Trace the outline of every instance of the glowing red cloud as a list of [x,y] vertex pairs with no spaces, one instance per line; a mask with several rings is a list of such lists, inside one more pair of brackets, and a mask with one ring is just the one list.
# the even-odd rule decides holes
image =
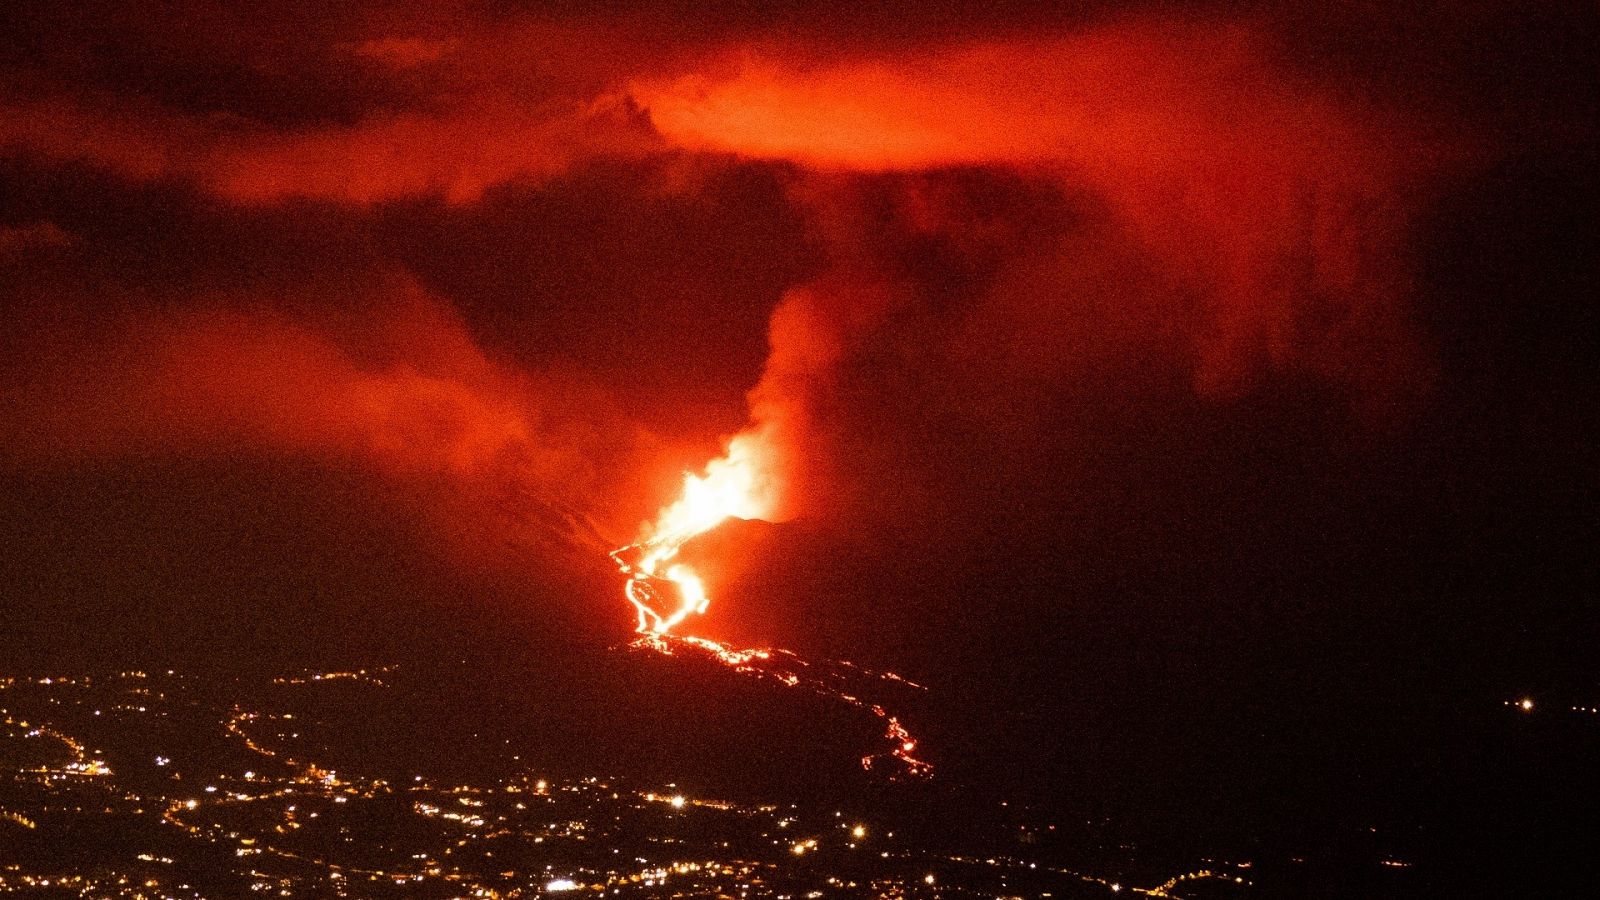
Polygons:
[[1364,161],[1393,152],[1358,114],[1271,67],[1261,41],[1245,28],[1126,25],[1038,41],[960,45],[875,58],[809,63],[803,53],[743,53],[724,75],[693,74],[675,79],[636,81],[633,90],[662,134],[683,147],[804,161],[819,166],[887,170],[969,164],[1066,164],[1093,172],[1155,171],[1248,158],[1287,172],[1315,167],[1357,172]]
[[[1193,328],[1196,386],[1211,395],[1241,392],[1263,371],[1303,369],[1374,394],[1404,393],[1425,380],[1405,312],[1407,220],[1448,156],[1392,111],[1320,88],[1274,64],[1269,43],[1247,28],[1132,23],[1039,41],[976,43],[876,57],[831,60],[793,51],[744,52],[724,69],[635,83],[632,91],[664,137],[687,149],[798,161],[813,169],[878,172],[932,169],[958,165],[1002,166],[1090,189],[1137,245],[1203,298],[1206,321]],[[774,322],[775,359],[807,353],[783,346],[787,324]],[[1038,315],[1069,315],[1070,297],[1042,303]],[[806,327],[805,347],[827,345],[815,325]]]
[[354,55],[394,69],[411,69],[442,60],[457,48],[456,41],[433,39],[415,36],[390,36],[361,41],[352,48]]
[[175,178],[190,180],[229,200],[257,205],[299,196],[362,203],[420,196],[440,196],[457,203],[473,201],[488,187],[520,178],[543,178],[561,171],[576,160],[598,155],[636,155],[651,146],[650,139],[633,128],[624,110],[610,103],[582,104],[560,100],[524,105],[488,99],[464,104],[443,115],[404,113],[376,114],[358,124],[283,131],[185,116],[137,103],[109,103],[100,107],[67,97],[47,100],[0,102],[0,149],[8,144],[53,158],[88,162],[136,179]]
[[307,36],[300,51],[327,74],[333,96],[348,86],[350,107],[331,117],[258,97],[239,112],[196,111],[165,104],[139,93],[44,82],[0,88],[0,151],[19,150],[48,159],[86,162],[138,180],[162,178],[184,181],[237,203],[262,204],[303,197],[361,204],[409,197],[440,196],[457,203],[472,202],[488,187],[520,179],[539,179],[561,172],[576,161],[599,157],[634,157],[659,149],[659,140],[607,86],[618,79],[613,68],[641,54],[597,51],[615,38],[584,27],[537,21],[523,21],[491,29],[473,29],[443,21],[416,33],[366,33],[321,46],[321,35]]
[[634,480],[649,472],[652,449],[647,435],[628,424],[597,389],[578,380],[513,370],[484,355],[449,309],[404,283],[374,289],[389,292],[385,303],[354,320],[332,316],[320,321],[235,309],[124,316],[87,339],[39,338],[47,347],[27,378],[8,387],[4,463],[27,468],[76,467],[98,458],[226,458],[241,454],[297,457],[374,472],[422,492],[447,544],[458,544],[476,558],[484,551],[469,535],[492,534],[497,542],[530,523],[555,552],[574,553],[590,544],[607,546],[595,529],[621,529],[607,514],[630,509],[609,498],[645,493]]

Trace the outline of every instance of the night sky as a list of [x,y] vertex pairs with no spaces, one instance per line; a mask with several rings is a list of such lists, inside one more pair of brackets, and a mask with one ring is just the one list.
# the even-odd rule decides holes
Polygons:
[[[0,668],[21,674],[169,665],[220,671],[399,661],[460,690],[519,697],[521,715],[583,723],[604,766],[633,757],[767,789],[751,724],[794,736],[721,686],[674,683],[651,705],[619,686],[612,658],[634,623],[608,550],[633,540],[680,483],[752,424],[772,437],[781,521],[729,523],[687,547],[717,598],[695,633],[897,670],[930,686],[922,737],[945,780],[1055,808],[1095,808],[1172,838],[1206,831],[1312,842],[1368,819],[1422,824],[1442,862],[1511,845],[1541,866],[1593,847],[1593,833],[1556,827],[1594,784],[1588,721],[1531,748],[1489,735],[1511,698],[1596,706],[1596,259],[1599,18],[1592,4],[854,3],[644,3],[602,14],[575,3],[10,2],[0,17]],[[706,747],[650,705],[713,727]]]

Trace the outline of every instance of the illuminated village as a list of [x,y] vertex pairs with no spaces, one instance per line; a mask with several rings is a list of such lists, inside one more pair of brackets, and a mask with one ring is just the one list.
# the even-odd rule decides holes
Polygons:
[[609,777],[556,778],[522,769],[513,748],[505,748],[505,775],[478,783],[447,782],[425,773],[387,779],[328,767],[319,761],[323,741],[340,727],[295,710],[327,691],[381,695],[392,669],[304,673],[248,687],[273,705],[254,709],[231,702],[203,679],[174,672],[0,680],[0,892],[63,897],[191,898],[240,896],[433,897],[514,897],[561,893],[585,896],[821,897],[826,896],[1232,896],[1250,885],[1250,863],[1201,862],[1193,871],[1136,881],[1137,871],[1084,873],[1028,856],[1028,841],[1003,854],[981,839],[971,853],[933,851],[896,838],[890,816],[796,805],[756,804],[693,796],[671,784],[648,787]]

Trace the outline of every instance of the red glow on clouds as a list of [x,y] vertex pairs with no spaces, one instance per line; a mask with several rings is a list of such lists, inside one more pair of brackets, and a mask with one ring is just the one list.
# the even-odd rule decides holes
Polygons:
[[[829,171],[917,171],[955,165],[1002,166],[1090,188],[1124,229],[1178,279],[1203,293],[1208,313],[1192,332],[1197,387],[1210,394],[1236,394],[1267,370],[1306,370],[1387,398],[1416,389],[1424,375],[1404,313],[1408,219],[1429,182],[1446,164],[1440,152],[1397,114],[1346,100],[1274,65],[1266,41],[1248,28],[1126,24],[1050,40],[976,43],[846,60],[816,59],[793,53],[743,53],[722,72],[636,82],[632,91],[663,135],[684,148],[794,161]],[[1038,316],[1071,315],[1072,297],[1040,298]],[[775,319],[775,360],[813,352],[784,346],[789,325]],[[827,347],[813,321],[804,326],[806,347]]]
[[[1144,20],[1053,30],[1038,38],[990,37],[917,44],[859,41],[843,52],[814,37],[703,36],[679,46],[589,24],[342,32],[312,49],[330,72],[372,78],[387,91],[349,111],[275,120],[194,109],[110,87],[33,86],[0,92],[0,148],[51,163],[82,162],[133,181],[172,180],[232,208],[275,209],[307,198],[340,206],[340,214],[378,216],[372,205],[416,196],[476,205],[494,185],[549,179],[588,165],[603,180],[610,167],[650,160],[646,190],[695,195],[698,173],[752,158],[776,196],[748,193],[803,220],[818,251],[771,311],[769,350],[735,446],[759,446],[762,517],[779,520],[825,508],[828,483],[874,478],[832,440],[872,415],[890,422],[930,394],[1001,442],[1036,426],[1023,390],[1066,391],[1087,372],[1154,343],[1204,397],[1241,396],[1272,375],[1307,376],[1333,385],[1378,418],[1428,386],[1427,352],[1409,319],[1410,221],[1449,159],[1405,114],[1283,66],[1264,26]],[[128,315],[115,335],[82,351],[88,363],[36,378],[9,454],[47,460],[55,443],[80,453],[213,452],[232,445],[355,461],[385,473],[496,480],[563,496],[625,541],[638,519],[672,504],[659,445],[625,411],[631,399],[521,371],[482,352],[444,299],[423,298],[407,286],[386,321],[331,327],[195,298],[188,312]],[[491,301],[536,317],[564,302],[531,285]],[[671,355],[674,340],[651,321],[616,330],[636,346]],[[951,257],[970,268],[945,279],[961,289],[931,313],[928,288]],[[539,211],[553,235],[584,205],[569,201]],[[906,369],[920,376],[897,390],[871,378]],[[598,341],[573,366],[607,367]],[[1025,197],[995,213],[984,205],[1009,191]],[[627,276],[648,283],[666,277],[645,263]],[[940,247],[932,258],[905,250],[920,240]],[[0,243],[36,247],[43,231]],[[923,447],[921,433],[886,437]]]
[[412,69],[440,61],[456,50],[456,42],[415,36],[388,36],[363,40],[351,49],[354,55],[399,70]]
[[[84,370],[112,369],[99,396],[54,405],[46,414],[48,424],[110,449],[143,441],[169,441],[198,448],[238,441],[294,452],[336,452],[367,458],[396,469],[468,471],[533,440],[533,427],[517,398],[517,382],[489,364],[446,319],[433,316],[430,325],[406,324],[425,329],[430,339],[398,360],[366,359],[328,334],[272,315],[221,311],[133,321]],[[396,343],[405,331],[398,327],[377,343]]]
[[[683,146],[758,156],[797,159],[822,166],[887,170],[969,164],[1066,165],[1091,171],[1147,171],[1249,158],[1261,165],[1302,171],[1309,162],[1353,172],[1383,149],[1360,115],[1271,67],[1260,41],[1247,29],[1124,25],[1047,40],[975,43],[852,60],[810,62],[794,55],[746,53],[726,76],[694,74],[671,80],[635,82],[634,91],[661,133]],[[1336,148],[1357,157],[1330,158]]]
[[227,307],[160,314],[125,314],[79,338],[45,334],[32,373],[3,394],[13,412],[5,429],[5,462],[39,468],[77,467],[103,459],[151,458],[238,459],[275,455],[370,471],[416,491],[444,542],[476,559],[507,539],[522,541],[519,556],[531,550],[568,555],[590,545],[604,547],[595,529],[617,529],[615,494],[643,493],[640,474],[649,472],[659,449],[626,422],[594,385],[569,377],[515,370],[485,355],[450,309],[403,280],[373,290],[384,299],[365,315],[300,322],[260,308]]
[[119,104],[101,109],[71,98],[1,103],[0,148],[10,144],[55,158],[85,161],[139,179],[174,178],[193,180],[229,201],[262,205],[300,196],[363,204],[400,198],[438,195],[458,204],[476,200],[486,188],[512,180],[545,178],[567,168],[573,161],[603,154],[636,155],[650,148],[652,140],[634,129],[625,112],[607,101],[587,106],[559,100],[525,106],[486,98],[457,106],[444,115],[401,113],[376,115],[357,124],[319,127],[287,132],[184,116],[135,103],[131,110]]

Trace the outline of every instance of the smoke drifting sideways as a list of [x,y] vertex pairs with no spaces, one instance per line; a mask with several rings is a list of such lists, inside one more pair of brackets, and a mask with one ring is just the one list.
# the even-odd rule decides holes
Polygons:
[[[659,149],[660,142],[606,86],[621,77],[616,68],[628,47],[597,54],[591,48],[616,43],[605,31],[530,17],[495,23],[465,23],[463,10],[396,8],[370,22],[373,11],[356,8],[336,14],[266,6],[251,15],[179,5],[141,17],[103,10],[91,13],[19,12],[16,28],[29,63],[0,89],[0,145],[57,160],[86,163],[136,180],[184,180],[234,204],[264,207],[306,197],[360,205],[434,195],[459,204],[473,203],[489,188],[509,181],[546,179],[594,157],[638,159]],[[218,62],[219,45],[236,62]],[[631,52],[637,61],[649,54],[637,45]]]
[[[1222,404],[1284,379],[1321,384],[1361,428],[1402,422],[1434,379],[1427,339],[1412,317],[1413,224],[1442,181],[1473,162],[1475,149],[1409,100],[1387,103],[1377,83],[1323,81],[1282,54],[1269,21],[1212,21],[1153,13],[1103,24],[1061,23],[1029,39],[992,27],[981,36],[833,43],[804,34],[742,36],[722,30],[650,41],[593,26],[476,23],[457,34],[421,14],[379,34],[369,26],[306,39],[327,84],[373,84],[372,96],[307,112],[260,99],[218,111],[108,89],[20,89],[1,98],[0,144],[55,163],[108,169],[129,180],[177,180],[224,205],[342,204],[370,214],[421,197],[472,207],[496,184],[535,189],[573,167],[651,163],[674,173],[659,189],[693,195],[704,171],[754,161],[803,215],[824,263],[777,304],[768,327],[769,355],[749,398],[750,429],[774,489],[770,517],[824,523],[843,506],[880,506],[880,526],[928,512],[918,494],[942,490],[950,498],[988,478],[1020,480],[1061,462],[1065,433],[1091,425],[1060,410],[1084,395],[1109,408],[1173,389]],[[7,387],[19,414],[9,455],[32,463],[116,453],[218,453],[240,447],[350,461],[396,478],[451,483],[464,492],[506,490],[561,509],[565,541],[597,524],[611,540],[592,543],[595,566],[671,496],[658,449],[615,397],[573,378],[518,371],[478,350],[444,298],[430,299],[403,282],[372,291],[387,316],[355,328],[250,312],[136,313],[51,356],[89,362],[40,365]],[[982,470],[950,486],[936,484],[956,470]]]
[[880,383],[879,411],[953,403],[960,416],[929,415],[929,432],[970,426],[1002,438],[1024,437],[1032,425],[1027,407],[1156,352],[1204,399],[1237,399],[1275,378],[1314,380],[1339,397],[1356,429],[1400,423],[1427,393],[1434,374],[1426,342],[1411,313],[1413,223],[1447,178],[1469,165],[1477,151],[1410,111],[1312,81],[1274,58],[1273,43],[1257,27],[1143,20],[1114,23],[1042,39],[994,39],[856,56],[797,46],[744,47],[685,76],[635,80],[630,93],[665,139],[686,150],[786,162],[799,167],[790,198],[806,211],[832,265],[819,279],[791,290],[772,317],[768,367],[751,395],[753,436],[795,477],[784,518],[849,474],[805,471],[844,457],[838,432],[863,427],[837,421],[861,386],[847,384],[851,373],[923,370],[904,384]]
[[634,480],[659,448],[645,431],[630,424],[597,387],[576,377],[530,373],[494,360],[476,345],[455,310],[419,288],[408,275],[373,276],[368,295],[355,308],[289,315],[281,305],[223,297],[185,298],[173,309],[124,310],[75,328],[37,328],[26,336],[25,369],[8,377],[3,391],[9,410],[2,460],[10,470],[62,472],[118,460],[206,460],[232,465],[283,457],[373,474],[407,492],[426,509],[428,540],[467,568],[530,569],[559,565],[582,568],[605,543],[607,498],[644,490]]

